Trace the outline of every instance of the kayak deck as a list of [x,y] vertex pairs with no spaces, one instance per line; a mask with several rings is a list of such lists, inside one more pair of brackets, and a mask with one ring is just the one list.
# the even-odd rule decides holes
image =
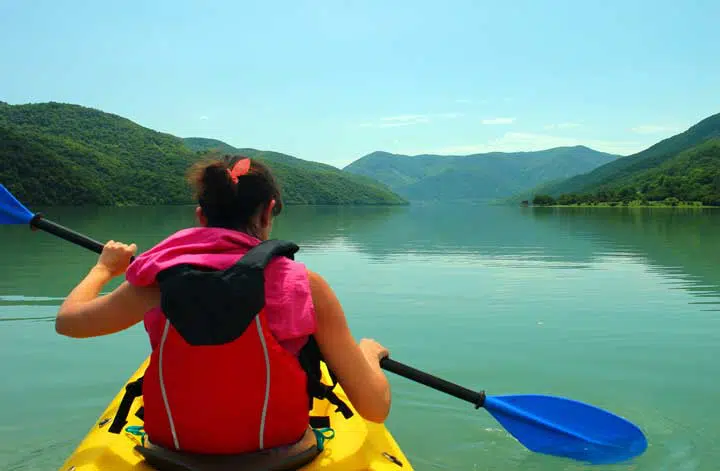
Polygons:
[[[411,465],[392,436],[384,425],[366,421],[356,412],[339,384],[333,390],[352,408],[354,415],[349,420],[334,411],[334,406],[327,401],[315,400],[311,416],[329,416],[330,426],[335,432],[334,438],[325,441],[323,450],[314,461],[300,469],[304,471],[319,470],[370,470],[374,471],[397,470],[413,470]],[[144,462],[142,456],[133,449],[140,441],[140,437],[124,431],[129,426],[142,426],[142,421],[134,414],[142,405],[142,397],[137,398],[134,402],[127,419],[128,423],[120,434],[109,433],[108,429],[117,411],[125,391],[124,385],[89,432],[62,466],[59,471],[80,471],[113,470],[154,471],[151,467]],[[127,382],[135,381],[143,374],[149,361],[148,357]],[[323,380],[329,381],[326,368],[323,363]]]

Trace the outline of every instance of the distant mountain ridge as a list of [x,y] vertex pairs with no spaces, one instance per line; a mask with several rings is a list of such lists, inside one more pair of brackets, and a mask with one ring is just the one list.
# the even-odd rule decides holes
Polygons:
[[277,152],[260,150],[249,148],[238,148],[216,139],[184,138],[188,147],[200,153],[211,151],[243,155],[266,162],[282,185],[285,199],[296,204],[347,204],[380,205],[384,204],[403,205],[409,203],[396,194],[387,186],[376,180],[348,173],[330,165],[301,159]]
[[561,147],[539,151],[506,153],[495,152],[462,156],[452,156],[428,154],[409,156],[378,151],[364,156],[344,168],[348,172],[366,176],[383,182],[400,195],[411,200],[426,200],[443,201],[492,199],[506,197],[537,185],[542,182],[566,178],[590,170],[614,160],[620,156],[596,151],[584,146]]
[[107,205],[184,204],[193,202],[184,178],[187,168],[208,150],[244,154],[267,162],[282,184],[285,201],[290,204],[331,204],[385,205],[408,204],[407,200],[444,201],[503,199],[513,195],[528,199],[540,193],[564,198],[563,202],[651,200],[675,199],[720,205],[720,114],[708,117],[682,133],[664,140],[639,153],[625,157],[599,152],[584,146],[562,147],[533,152],[496,152],[463,156],[423,155],[409,156],[377,151],[362,157],[341,170],[330,165],[304,160],[278,152],[236,147],[216,139],[197,137],[182,138],[147,128],[121,116],[78,105],[51,102],[34,104],[10,105],[0,101],[0,181],[23,201],[33,205],[65,205],[84,204]]
[[[233,153],[235,148],[217,140],[201,138],[184,139],[144,127],[124,117],[83,106],[56,102],[16,105],[0,102],[0,182],[25,203],[33,205],[139,205],[192,203],[191,191],[185,180],[186,171],[199,157],[203,148],[218,147]],[[246,150],[269,164],[281,185],[285,202],[292,204],[356,204],[361,205],[392,204],[408,204],[405,200],[377,181],[355,177],[333,167],[277,153]]]

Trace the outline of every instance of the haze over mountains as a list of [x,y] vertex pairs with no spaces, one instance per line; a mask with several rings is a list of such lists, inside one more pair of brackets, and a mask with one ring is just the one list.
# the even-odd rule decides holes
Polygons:
[[601,153],[583,146],[558,148],[535,152],[477,154],[466,156],[449,156],[427,155],[411,156],[374,152],[345,167],[346,171],[374,178],[386,184],[399,194],[412,201],[444,201],[497,199],[515,203],[541,195],[552,203],[567,204],[591,204],[609,202],[621,204],[656,202],[666,202],[673,205],[683,202],[720,206],[720,113],[701,121],[684,132],[664,140],[638,153],[625,157]]
[[374,152],[359,159],[344,168],[345,171],[376,179],[386,184],[400,195],[411,200],[428,201],[474,201],[506,197],[548,181],[567,178],[593,169],[614,160],[619,156],[596,151],[584,146],[554,148],[542,151],[507,153],[496,152],[461,156],[424,155],[411,156],[392,154],[384,152]]
[[219,140],[203,137],[182,138],[143,127],[123,117],[78,105],[55,103],[12,105],[0,102],[0,181],[27,204],[90,204],[105,205],[184,204],[193,202],[184,178],[187,168],[209,150],[243,154],[265,161],[274,171],[283,188],[285,201],[291,204],[357,204],[366,205],[405,204],[409,201],[464,201],[509,200],[515,203],[538,194],[549,194],[567,204],[591,201],[656,201],[671,198],[720,206],[720,114],[709,117],[682,133],[662,141],[639,153],[625,157],[599,152],[584,146],[562,147],[533,152],[491,153],[456,156],[428,155],[407,156],[378,151],[360,158],[342,169],[276,152],[236,147]]

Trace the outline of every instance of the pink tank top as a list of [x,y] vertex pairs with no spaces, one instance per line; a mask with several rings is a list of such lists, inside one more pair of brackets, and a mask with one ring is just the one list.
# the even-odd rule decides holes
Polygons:
[[[191,263],[218,269],[225,269],[235,263],[248,250],[262,241],[247,234],[229,229],[198,227],[180,230],[137,257],[127,269],[126,278],[129,283],[138,286],[146,286],[154,284],[157,273],[176,264]],[[315,312],[312,300],[307,271],[304,264],[282,257],[277,257],[270,262],[265,271],[266,306],[265,310],[269,327],[276,340],[291,353],[296,355],[316,328]],[[159,344],[163,323],[162,311],[159,306],[145,313],[144,323],[153,349]]]

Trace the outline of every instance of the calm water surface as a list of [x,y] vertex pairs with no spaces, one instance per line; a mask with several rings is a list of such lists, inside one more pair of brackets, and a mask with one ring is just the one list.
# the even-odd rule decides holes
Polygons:
[[[592,403],[624,416],[641,426],[651,443],[644,456],[624,465],[593,467],[528,452],[497,425],[485,411],[392,375],[393,405],[388,426],[418,470],[610,470],[695,471],[720,469],[720,211],[657,209],[542,209],[467,205],[394,208],[290,207],[277,222],[274,237],[294,239],[302,248],[298,258],[327,278],[343,303],[355,337],[373,337],[390,347],[393,357],[488,394],[544,393],[561,395]],[[61,300],[93,263],[96,255],[44,233],[32,233],[23,227],[0,227],[0,378],[0,470],[56,470],[150,350],[142,326],[108,337],[84,340],[66,339],[55,334],[52,322]],[[193,224],[191,207],[46,209],[48,217],[100,240],[113,239],[137,243],[143,251],[173,231]]]

